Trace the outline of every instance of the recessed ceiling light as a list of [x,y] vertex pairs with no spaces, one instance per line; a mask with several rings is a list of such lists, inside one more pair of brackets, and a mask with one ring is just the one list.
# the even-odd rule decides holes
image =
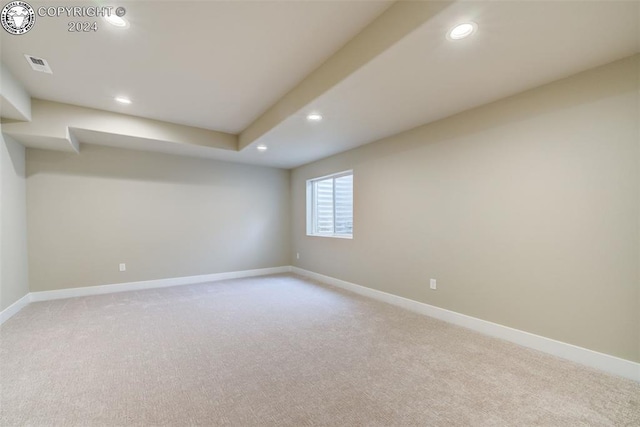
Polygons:
[[114,98],[117,102],[124,104],[131,104],[132,102],[129,98],[122,96],[118,96]]
[[466,23],[458,24],[451,29],[448,34],[448,38],[453,40],[457,40],[465,38],[469,36],[477,30],[477,24],[473,22],[468,22]]
[[127,20],[115,14],[109,14],[104,17],[104,19],[112,25],[116,26],[117,27],[125,28],[129,26],[129,24]]
[[268,147],[266,145],[262,144],[261,144],[256,147],[256,148],[258,151],[263,152],[267,151]]
[[312,121],[321,121],[323,117],[322,116],[321,114],[317,113],[311,113],[307,115],[307,120]]

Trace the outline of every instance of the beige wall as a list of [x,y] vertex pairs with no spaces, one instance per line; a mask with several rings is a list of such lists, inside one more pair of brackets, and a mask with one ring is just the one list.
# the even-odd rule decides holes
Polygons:
[[[39,291],[196,275],[288,265],[290,256],[289,217],[289,172],[285,170],[89,145],[83,145],[79,155],[33,149],[27,149],[27,195],[29,238],[30,291]],[[119,272],[118,263],[126,263],[127,271]]]
[[[638,56],[547,85],[294,170],[292,174],[293,263],[301,268],[634,361],[640,361],[639,228],[639,129]],[[349,169],[354,169],[354,240],[305,236],[305,179]],[[438,291],[429,290],[429,277],[438,279]]]
[[26,186],[25,181],[25,147],[0,133],[0,258],[0,312],[24,296],[29,293],[27,258]]

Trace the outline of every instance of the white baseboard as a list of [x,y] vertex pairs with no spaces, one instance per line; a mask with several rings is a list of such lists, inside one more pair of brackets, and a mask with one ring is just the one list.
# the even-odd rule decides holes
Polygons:
[[34,292],[30,293],[32,302],[104,294],[129,291],[185,285],[232,279],[283,273],[290,272],[292,268],[289,266],[277,267],[249,270],[182,277],[123,283],[75,288],[47,291]]
[[23,308],[30,303],[30,294],[26,294],[21,298],[5,309],[0,312],[0,325],[18,312]]
[[0,324],[7,320],[31,302],[43,301],[112,293],[176,286],[232,279],[268,275],[272,274],[287,273],[291,271],[291,266],[278,267],[239,271],[173,278],[115,284],[64,289],[48,291],[32,292],[26,295],[22,298],[0,313]]
[[291,267],[291,272],[368,297],[391,304],[491,336],[502,339],[594,368],[616,375],[640,382],[640,363],[634,362],[530,333],[430,305],[348,282],[296,267]]

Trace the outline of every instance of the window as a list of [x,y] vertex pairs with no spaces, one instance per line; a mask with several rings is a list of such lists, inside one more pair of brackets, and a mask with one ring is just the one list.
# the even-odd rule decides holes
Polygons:
[[352,238],[353,232],[353,171],[348,171],[320,178],[307,180],[307,235],[316,236]]

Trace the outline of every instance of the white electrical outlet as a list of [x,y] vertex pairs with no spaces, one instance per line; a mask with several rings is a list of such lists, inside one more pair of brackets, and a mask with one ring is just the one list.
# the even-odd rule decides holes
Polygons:
[[300,254],[298,253],[296,253],[296,259],[300,259]]
[[119,266],[119,271],[121,272],[126,271],[126,264],[124,263],[120,263]]
[[435,290],[437,289],[436,279],[430,279],[430,289]]

